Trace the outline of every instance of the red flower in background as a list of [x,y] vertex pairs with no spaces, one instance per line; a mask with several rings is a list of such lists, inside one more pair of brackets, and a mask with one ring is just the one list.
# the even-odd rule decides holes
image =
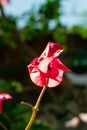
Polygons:
[[62,63],[57,57],[63,50],[62,46],[61,46],[58,44],[50,42],[49,41],[45,49],[41,55],[40,57],[34,59],[28,66],[28,70],[30,74],[31,80],[38,86],[42,86],[47,85],[49,87],[54,87],[60,84],[62,80],[64,71],[70,71],[66,66],[62,64]]
[[0,0],[0,4],[2,5],[6,5],[9,1],[10,0]]
[[3,109],[2,102],[4,101],[12,98],[9,94],[5,93],[0,93],[0,111],[1,113]]

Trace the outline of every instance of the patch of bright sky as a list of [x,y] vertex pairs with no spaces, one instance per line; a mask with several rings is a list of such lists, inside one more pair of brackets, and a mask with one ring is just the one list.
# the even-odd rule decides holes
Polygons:
[[[73,27],[71,26],[79,24],[84,21],[86,24],[87,19],[86,17],[82,18],[81,15],[83,15],[84,12],[87,12],[87,0],[61,0],[61,7],[60,11],[62,14],[60,18],[61,23],[66,26],[69,27]],[[35,9],[37,10],[39,6],[45,2],[47,0],[10,0],[10,3],[4,7],[6,13],[9,14],[16,16],[20,16],[24,13],[34,8]],[[20,19],[18,23],[19,28],[23,27],[25,25],[26,21],[26,19]]]
[[[40,7],[39,6],[45,2],[45,0],[10,0],[10,2],[5,6],[4,7],[5,13],[8,15],[12,15],[16,17],[16,16],[19,17],[20,16],[21,18],[21,15],[29,11],[34,8],[34,10],[36,10]],[[24,26],[27,20],[27,18],[25,19],[19,19],[18,23],[18,27],[20,28]]]
[[44,4],[44,0],[10,0],[10,2],[5,6],[5,10],[7,13],[8,14],[13,14],[15,16],[19,16],[25,12],[33,8],[39,9],[38,8],[43,2]]
[[85,24],[87,20],[87,0],[62,0],[61,3],[61,7],[60,11],[62,14],[60,18],[60,20],[62,24],[68,26],[66,27],[71,27],[75,25]]

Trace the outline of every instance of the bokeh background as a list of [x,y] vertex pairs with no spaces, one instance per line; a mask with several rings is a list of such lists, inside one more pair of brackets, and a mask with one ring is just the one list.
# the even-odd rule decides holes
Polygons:
[[32,1],[26,0],[9,0],[9,3],[7,5],[3,6],[0,5],[0,92],[6,92],[12,95],[12,100],[2,102],[4,108],[2,113],[0,113],[0,130],[4,130],[1,125],[3,123],[8,130],[23,130],[27,124],[31,114],[31,108],[25,105],[21,104],[21,101],[24,101],[34,105],[40,92],[42,88],[36,86],[31,82],[27,68],[27,66],[31,61],[34,58],[40,55],[48,42],[49,41],[55,42],[60,44],[64,47],[64,51],[59,57],[64,64],[69,67],[73,71],[70,73],[65,73],[63,81],[59,86],[51,89],[48,88],[42,100],[38,114],[35,122],[31,129],[32,130],[87,130],[87,1],[85,0],[30,0]]

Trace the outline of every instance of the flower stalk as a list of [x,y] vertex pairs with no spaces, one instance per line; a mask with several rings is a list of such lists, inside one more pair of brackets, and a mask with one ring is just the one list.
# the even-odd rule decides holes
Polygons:
[[37,100],[35,105],[32,110],[33,110],[30,120],[25,129],[26,130],[30,130],[31,127],[35,120],[37,114],[37,110],[38,111],[41,100],[44,94],[46,89],[47,89],[47,86],[44,86]]
[[0,121],[0,125],[4,130],[8,130],[4,124]]

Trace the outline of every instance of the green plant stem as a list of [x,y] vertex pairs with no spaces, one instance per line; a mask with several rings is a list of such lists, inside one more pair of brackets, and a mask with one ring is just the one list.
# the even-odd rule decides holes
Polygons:
[[0,126],[5,130],[7,130],[6,126],[0,121]]
[[30,130],[31,127],[36,117],[38,109],[39,109],[39,106],[44,93],[47,87],[48,86],[44,86],[40,94],[34,107],[33,106],[33,111],[29,122],[26,127],[25,130]]
[[33,108],[34,107],[30,104],[26,102],[22,101],[21,100],[21,104],[23,104],[31,108],[32,110]]

